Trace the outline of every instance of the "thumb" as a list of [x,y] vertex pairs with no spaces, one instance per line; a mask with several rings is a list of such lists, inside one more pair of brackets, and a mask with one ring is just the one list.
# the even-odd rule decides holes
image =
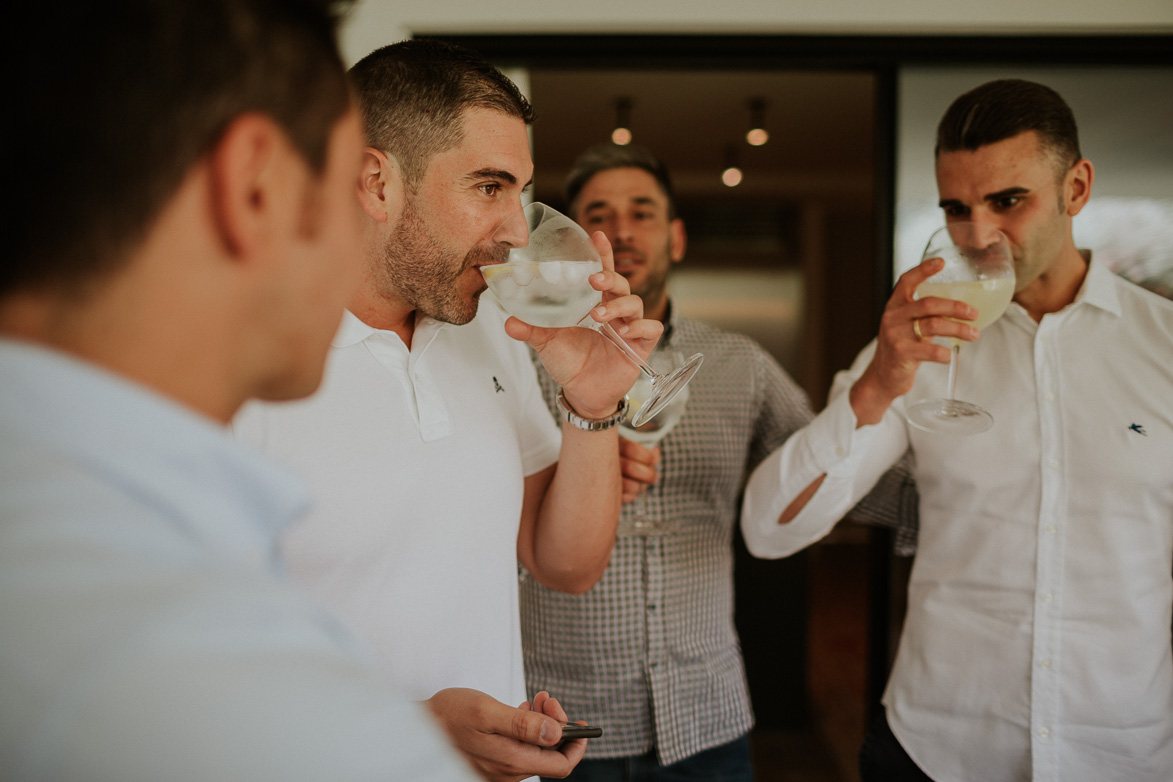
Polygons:
[[539,746],[555,746],[561,739],[561,727],[559,723],[550,717],[534,711],[519,709],[513,709],[506,734],[520,741]]

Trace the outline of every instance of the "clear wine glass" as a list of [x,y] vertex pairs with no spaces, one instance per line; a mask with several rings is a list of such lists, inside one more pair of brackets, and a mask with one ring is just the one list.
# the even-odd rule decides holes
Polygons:
[[585,230],[568,217],[538,201],[524,207],[530,236],[527,246],[510,249],[507,262],[481,267],[482,275],[506,311],[528,324],[544,328],[583,327],[596,330],[622,351],[650,383],[651,390],[632,422],[638,426],[655,416],[684,387],[700,367],[704,357],[699,352],[688,358],[681,366],[666,374],[657,373],[607,324],[600,324],[588,315],[601,300],[601,294],[590,285],[588,277],[602,269],[601,260]]
[[[673,429],[683,416],[689,395],[687,386],[683,388],[651,419],[638,426],[632,420],[644,404],[651,389],[651,383],[641,374],[628,394],[629,406],[627,416],[620,425],[620,434],[627,439],[649,448],[659,444]],[[647,502],[647,484],[641,486],[636,513],[621,518],[618,530],[619,536],[660,536],[670,532],[669,524],[651,517]],[[656,349],[649,357],[648,362],[657,371],[670,373],[685,363],[686,359],[681,351],[669,349]]]
[[[921,259],[942,258],[945,262],[944,268],[918,286],[915,298],[937,297],[965,302],[978,309],[978,317],[971,323],[981,331],[1001,316],[1011,301],[1015,288],[1015,276],[1012,255],[1007,238],[994,227],[958,220],[934,232]],[[947,386],[947,398],[923,400],[907,408],[907,418],[914,427],[930,432],[968,435],[984,432],[993,425],[993,416],[978,405],[956,399],[955,390],[961,340],[949,337],[952,347]]]

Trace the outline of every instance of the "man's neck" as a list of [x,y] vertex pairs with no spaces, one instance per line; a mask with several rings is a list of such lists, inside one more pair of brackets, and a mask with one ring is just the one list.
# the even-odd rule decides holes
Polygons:
[[397,333],[405,344],[410,350],[418,313],[415,309],[397,297],[388,298],[375,293],[369,285],[364,285],[352,298],[348,310],[369,327]]
[[1089,261],[1073,246],[1060,260],[1027,287],[1015,295],[1014,300],[1025,309],[1032,319],[1038,322],[1047,314],[1058,312],[1074,301],[1087,275]]

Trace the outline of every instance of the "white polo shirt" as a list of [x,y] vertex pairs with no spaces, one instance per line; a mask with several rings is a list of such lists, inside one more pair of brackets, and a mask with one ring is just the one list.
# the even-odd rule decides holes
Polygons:
[[526,345],[508,338],[503,329],[505,314],[487,293],[474,320],[463,327],[420,318],[410,352],[396,333],[371,328],[348,312],[334,340],[321,390],[300,402],[248,405],[234,423],[236,433],[306,478],[317,501],[312,512],[283,535],[280,545],[292,578],[309,588],[373,646],[397,682],[413,697],[425,698],[446,687],[473,687],[513,706],[525,699],[518,612],[516,544],[525,478],[553,464],[559,456],[560,433],[544,405]]

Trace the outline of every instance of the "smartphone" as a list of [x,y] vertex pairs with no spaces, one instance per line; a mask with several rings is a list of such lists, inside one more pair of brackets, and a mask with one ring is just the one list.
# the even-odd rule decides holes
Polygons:
[[567,724],[562,726],[562,739],[567,740],[590,738],[596,738],[602,736],[602,728],[595,726],[586,726],[574,724]]

